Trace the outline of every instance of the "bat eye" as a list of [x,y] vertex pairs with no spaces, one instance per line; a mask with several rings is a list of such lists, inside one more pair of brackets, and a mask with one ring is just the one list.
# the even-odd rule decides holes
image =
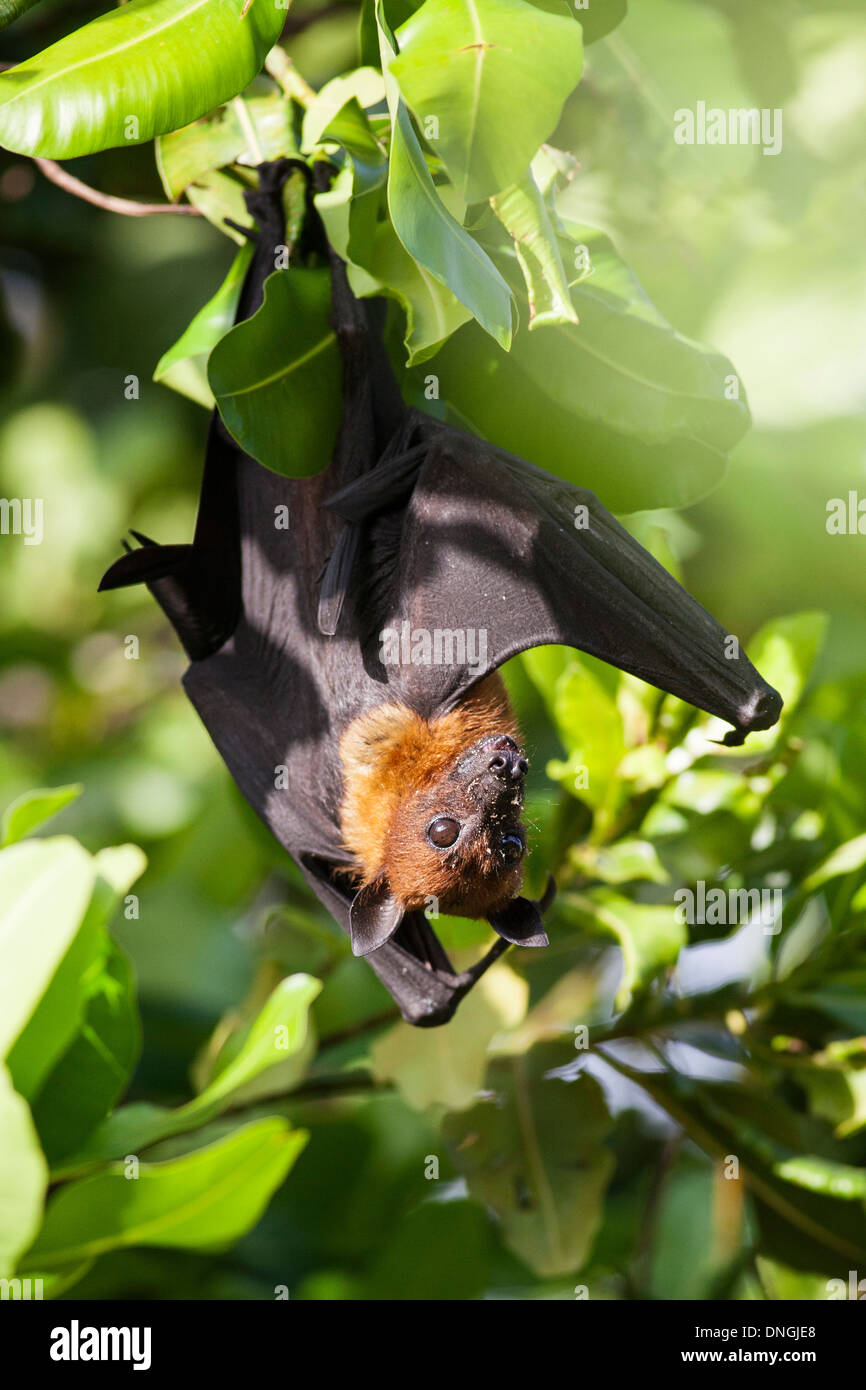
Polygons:
[[503,835],[500,841],[500,849],[506,865],[511,865],[515,863],[524,855],[524,844],[522,838],[516,832]]
[[427,836],[431,843],[438,848],[447,848],[453,845],[458,837],[460,829],[459,823],[454,819],[447,817],[438,817],[432,821],[427,830]]

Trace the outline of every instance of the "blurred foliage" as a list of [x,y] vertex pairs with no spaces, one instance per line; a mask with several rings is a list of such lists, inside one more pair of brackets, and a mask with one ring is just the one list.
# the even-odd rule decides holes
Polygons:
[[[117,218],[67,197],[16,155],[2,157],[0,495],[46,499],[43,544],[0,535],[0,803],[7,808],[0,859],[0,1041],[6,1065],[0,1074],[0,1275],[19,1266],[60,1297],[291,1298],[821,1298],[866,1262],[866,674],[862,536],[827,534],[827,500],[863,489],[865,364],[857,333],[866,285],[864,154],[853,133],[865,99],[860,73],[866,26],[855,1],[645,0],[584,50],[584,73],[550,141],[580,163],[547,189],[563,228],[597,228],[631,267],[665,321],[730,356],[748,389],[753,428],[725,460],[663,471],[668,450],[613,437],[606,423],[579,423],[525,372],[528,407],[510,414],[502,383],[466,401],[469,416],[500,413],[508,444],[547,465],[570,450],[569,471],[614,506],[642,472],[688,479],[672,506],[717,489],[686,512],[633,512],[627,524],[740,639],[787,704],[782,726],[735,751],[719,748],[717,723],[590,659],[552,648],[526,654],[506,672],[530,750],[531,890],[553,869],[560,885],[547,952],[510,952],[441,1031],[410,1030],[239,797],[177,684],[184,662],[155,604],[134,590],[100,599],[95,586],[129,522],[169,543],[190,536],[207,418],[193,401],[150,382],[157,364],[226,279],[237,247],[201,217]],[[470,364],[501,349],[448,300],[424,314],[405,263],[380,231],[373,268],[395,297],[395,342],[409,304],[407,388],[419,392],[430,369],[465,389]],[[359,63],[358,7],[313,2],[292,7],[283,45],[314,90]],[[696,103],[783,108],[784,151],[674,144],[673,111]],[[129,197],[161,197],[151,151],[142,146],[86,156],[72,166],[84,180]],[[38,5],[3,33],[3,58],[22,59],[99,11]],[[702,885],[772,903],[770,920],[682,922],[675,895]],[[460,965],[478,957],[488,933],[479,923],[440,921],[441,936]],[[382,192],[355,145],[347,170],[356,206]],[[204,357],[227,325],[224,302],[190,347]],[[427,365],[440,309],[458,335]],[[161,172],[192,167],[162,140]],[[189,1195],[213,1191],[225,1198],[190,1215]],[[498,267],[501,248],[490,226],[477,232]],[[363,60],[378,63],[364,5]],[[139,1183],[123,1187],[129,1154],[140,1155]],[[227,188],[213,180],[203,193],[218,210]],[[396,30],[414,7],[387,7]],[[192,398],[208,399],[200,369]]]

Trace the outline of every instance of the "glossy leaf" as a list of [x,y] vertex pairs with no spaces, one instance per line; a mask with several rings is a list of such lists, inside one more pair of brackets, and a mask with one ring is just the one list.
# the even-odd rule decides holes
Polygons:
[[[436,363],[441,392],[462,422],[487,439],[569,480],[595,491],[605,505],[619,512],[689,504],[713,489],[725,474],[727,453],[746,429],[750,418],[744,400],[726,398],[726,383],[733,368],[725,359],[677,335],[659,314],[606,236],[594,229],[568,223],[568,237],[559,241],[566,275],[572,280],[571,299],[580,324],[543,324],[533,333],[520,329],[508,354],[485,341],[472,324],[464,326],[445,346]],[[520,275],[514,252],[504,247],[501,232],[490,241],[491,250],[513,278]]]
[[26,792],[8,806],[0,823],[0,847],[5,847],[26,837],[80,796],[82,789],[81,784],[71,784],[67,786]]
[[502,348],[507,349],[511,341],[512,325],[511,291],[485,251],[448,211],[435,187],[408,111],[389,68],[397,49],[385,19],[381,0],[377,0],[377,18],[387,99],[392,121],[392,131],[388,183],[388,205],[394,229],[410,256],[452,292]]
[[584,931],[612,937],[622,949],[623,968],[615,1002],[616,1010],[626,1009],[635,991],[644,988],[663,970],[675,964],[681,950],[689,942],[686,924],[678,920],[673,904],[647,904],[634,902],[609,888],[596,888],[586,895],[572,895],[562,903]]
[[147,1245],[206,1250],[225,1248],[255,1224],[307,1141],[305,1131],[292,1131],[283,1119],[269,1118],[243,1126],[227,1138],[173,1161],[140,1165],[137,1177],[128,1176],[123,1164],[113,1165],[106,1171],[62,1187],[49,1206],[39,1236],[25,1259],[28,1268],[53,1268],[127,1246]]
[[340,366],[335,337],[329,321],[330,283],[327,269],[278,271],[266,281],[264,302],[253,317],[235,326],[212,351],[208,365],[208,379],[221,415],[230,433],[247,453],[271,470],[288,476],[305,477],[319,472],[329,461],[336,436],[341,400]]
[[427,0],[397,32],[399,55],[390,66],[401,91],[433,149],[440,156],[458,193],[467,203],[482,200],[518,181],[539,147],[556,126],[565,100],[580,80],[583,36],[573,17],[545,12],[522,0]]
[[257,73],[283,26],[286,12],[268,0],[254,0],[246,9],[234,0],[129,0],[128,4],[104,14],[18,66],[0,74],[0,143],[14,152],[64,160],[116,146],[142,143],[193,121],[242,91]]

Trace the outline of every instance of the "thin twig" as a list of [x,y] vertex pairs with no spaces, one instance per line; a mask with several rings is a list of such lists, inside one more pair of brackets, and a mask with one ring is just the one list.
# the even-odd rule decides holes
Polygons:
[[307,109],[315,99],[316,93],[297,70],[285,50],[276,45],[268,53],[265,60],[265,69],[281,88],[285,95],[293,99]]
[[141,202],[99,192],[72,175],[54,161],[35,156],[34,162],[48,180],[72,195],[102,209],[123,215],[137,217],[163,213],[199,216],[203,215],[198,208],[185,204],[155,203]]

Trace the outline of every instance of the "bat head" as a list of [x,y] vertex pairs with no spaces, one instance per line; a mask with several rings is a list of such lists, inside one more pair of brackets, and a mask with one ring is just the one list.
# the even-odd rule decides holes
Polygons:
[[527,839],[521,820],[528,763],[502,689],[499,702],[477,699],[430,723],[402,707],[386,706],[365,717],[342,744],[347,789],[342,818],[345,839],[363,869],[363,882],[350,911],[353,947],[359,955],[376,949],[396,931],[407,911],[428,909],[488,920],[505,939],[527,945],[547,944],[537,908],[519,897]]
[[516,895],[520,887],[527,841],[521,821],[527,760],[517,742],[509,734],[493,733],[483,738],[442,766],[428,782],[405,793],[396,804],[385,839],[383,867],[392,892],[407,908],[428,906],[433,898],[441,911],[472,917],[485,917]]

